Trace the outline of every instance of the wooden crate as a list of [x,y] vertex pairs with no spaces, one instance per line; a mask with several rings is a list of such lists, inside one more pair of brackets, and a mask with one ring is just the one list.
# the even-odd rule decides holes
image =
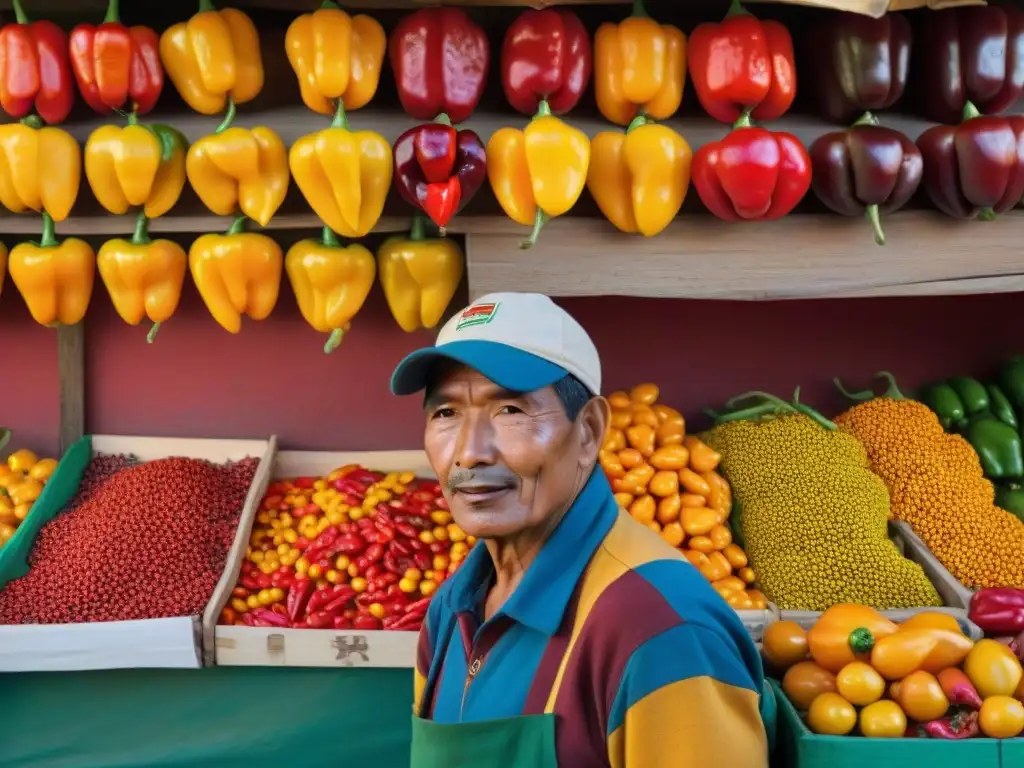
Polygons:
[[[85,670],[124,668],[196,668],[202,665],[202,624],[198,615],[143,620],[60,625],[32,625],[0,626],[0,671],[10,672]],[[101,436],[82,438],[91,442],[91,454],[132,454],[142,462],[177,456],[208,460],[217,463],[251,457],[260,459],[257,470],[242,511],[242,520],[252,519],[268,484],[277,440],[223,440],[176,438]],[[227,568],[210,601],[226,588],[229,593],[237,575],[230,576]],[[70,498],[52,500],[59,511]]]

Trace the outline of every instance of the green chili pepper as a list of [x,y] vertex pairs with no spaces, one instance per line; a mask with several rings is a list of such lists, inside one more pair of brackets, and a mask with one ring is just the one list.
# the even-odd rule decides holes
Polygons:
[[943,382],[924,387],[919,394],[918,399],[936,413],[944,429],[949,430],[954,426],[962,426],[966,414],[963,402],[950,385]]
[[995,501],[996,505],[1014,515],[1024,522],[1024,487],[1016,484],[1007,484],[995,486]]
[[989,396],[984,386],[978,380],[968,377],[953,377],[947,382],[960,398],[968,415],[981,414],[989,410]]
[[1024,409],[1024,357],[1019,357],[1006,362],[1000,372],[998,383],[1013,404],[1019,409]]
[[991,479],[1010,479],[1024,477],[1024,455],[1022,451],[1021,437],[1018,431],[989,413],[973,416],[969,421],[963,435],[974,448],[979,457],[985,476]]
[[989,405],[991,413],[1002,421],[1015,429],[1019,428],[1018,418],[1013,406],[1003,390],[997,385],[991,384],[986,386],[989,397]]

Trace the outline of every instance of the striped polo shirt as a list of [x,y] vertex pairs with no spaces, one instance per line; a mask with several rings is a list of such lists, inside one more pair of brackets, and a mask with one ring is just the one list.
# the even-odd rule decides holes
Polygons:
[[768,764],[767,734],[759,712],[763,675],[758,653],[737,615],[690,563],[656,534],[619,509],[602,471],[596,470],[501,610],[487,622],[481,623],[483,601],[494,576],[493,562],[482,542],[472,549],[462,567],[444,584],[431,604],[419,640],[415,678],[415,713],[440,723],[462,723],[544,713],[556,715],[556,747],[559,765],[571,767],[608,766],[612,768],[707,768],[708,764],[736,768],[765,768]]

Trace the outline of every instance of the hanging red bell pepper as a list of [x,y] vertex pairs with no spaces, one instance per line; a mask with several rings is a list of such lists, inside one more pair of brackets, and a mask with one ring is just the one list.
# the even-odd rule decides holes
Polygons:
[[159,54],[159,38],[155,31],[145,26],[126,27],[119,20],[119,0],[109,0],[106,15],[102,25],[80,24],[72,30],[69,40],[71,66],[83,98],[91,108],[102,114],[127,107],[139,115],[152,111],[162,91],[164,76]]
[[958,123],[967,103],[971,101],[982,114],[999,114],[1013,105],[1024,92],[1024,12],[1015,6],[1002,4],[951,8],[922,14],[915,32],[913,69],[923,115],[933,121],[952,124]]
[[978,591],[971,597],[968,618],[987,633],[993,635],[1010,635],[1024,632],[1024,590],[1005,588],[986,588]]
[[392,32],[389,42],[389,58],[396,77],[399,98],[404,110],[416,119],[429,120],[444,112],[456,124],[465,121],[476,107],[482,94],[488,73],[490,52],[488,40],[483,30],[460,8],[425,8],[404,17]]
[[733,123],[746,112],[757,120],[773,120],[783,115],[791,106],[796,94],[796,76],[792,38],[788,30],[778,21],[760,21],[743,8],[739,0],[733,0],[728,12],[722,23],[701,23],[691,34],[688,47],[688,67],[699,102],[710,116],[724,123]]
[[785,216],[803,199],[811,184],[811,162],[807,151],[797,138],[790,133],[769,131],[752,125],[745,115],[735,125],[733,129],[723,140],[706,144],[697,150],[692,161],[691,179],[704,205],[718,218],[728,221],[751,220],[774,220]]
[[53,125],[62,122],[70,112],[74,99],[74,91],[68,56],[68,40],[63,30],[55,24],[47,20],[30,22],[20,4],[20,0],[13,0],[12,5],[17,21],[4,26],[0,31],[0,106],[13,119],[25,118],[33,108],[46,123]]
[[479,136],[473,131],[455,129],[446,115],[442,114],[434,122],[409,129],[398,138],[393,149],[395,173],[398,191],[403,199],[422,210],[440,229],[443,237],[445,227],[453,216],[466,205],[476,193],[486,178],[486,151]]
[[1024,116],[981,116],[972,103],[968,102],[963,112],[963,122],[956,126],[944,125],[933,126],[920,135],[917,141],[924,163],[922,186],[934,205],[945,214],[954,218],[990,220],[1018,204],[1024,196]]
[[560,9],[526,10],[512,24],[505,34],[501,56],[502,78],[505,95],[510,105],[519,112],[532,116],[536,114],[542,101],[547,101],[552,113],[558,115],[566,113],[577,104],[590,79],[593,63],[590,37],[579,18],[573,12]]

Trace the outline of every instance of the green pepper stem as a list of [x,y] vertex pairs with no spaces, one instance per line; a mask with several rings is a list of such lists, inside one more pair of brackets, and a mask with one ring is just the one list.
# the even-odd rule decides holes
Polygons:
[[865,216],[873,231],[874,239],[877,245],[885,245],[885,236],[881,225],[879,207],[878,205],[872,204],[865,207]]
[[654,121],[649,118],[646,114],[641,112],[629,123],[626,129],[627,134],[636,129],[645,125],[652,124]]
[[533,247],[536,243],[541,230],[550,218],[539,206],[536,212],[534,225],[529,237],[520,243],[520,249],[528,249]]
[[896,400],[903,400],[907,399],[900,389],[892,372],[883,371],[875,374],[875,378],[881,379],[887,383],[887,389],[880,397]]
[[140,210],[137,215],[133,235],[131,241],[132,245],[145,245],[151,242],[148,231],[148,219],[144,210]]
[[743,111],[731,128],[736,129],[753,127],[753,123],[751,116],[752,108],[748,108]]
[[119,10],[119,0],[108,0],[108,4],[106,14],[102,23],[120,23]]
[[198,12],[216,11],[217,9],[211,0],[199,0],[198,8]]
[[58,242],[55,236],[55,222],[49,213],[45,211],[42,213],[43,223],[43,229],[40,241],[40,248],[48,248],[57,246]]
[[0,428],[0,451],[7,445],[11,438],[13,433],[9,428]]
[[415,242],[424,240],[426,236],[426,226],[425,217],[417,213],[413,218],[409,233],[409,240]]
[[224,132],[232,125],[236,115],[236,105],[232,97],[228,97],[227,110],[224,118],[215,130],[214,134],[219,134]]
[[796,411],[806,416],[814,421],[820,426],[828,430],[837,430],[838,426],[818,411],[805,404],[800,402],[799,398],[800,394],[800,386],[795,389],[791,405]]
[[739,15],[750,15],[750,12],[744,8],[740,0],[732,0],[726,15],[725,18],[728,18]]
[[879,126],[879,119],[871,112],[867,111],[853,123],[853,127],[865,125],[874,126]]
[[978,218],[984,221],[993,221],[997,218],[997,214],[995,212],[992,207],[986,207],[981,208],[979,213]]
[[647,11],[643,0],[634,0],[632,8],[632,16],[639,18],[649,18],[649,15]]
[[792,410],[786,403],[782,403],[781,407],[774,403],[766,402],[750,408],[739,410],[724,414],[719,414],[715,420],[715,426],[733,421],[746,420],[753,420],[764,416],[778,414],[779,412]]
[[30,21],[23,9],[20,0],[12,0],[12,7],[15,13],[17,23],[22,25],[29,24]]
[[452,127],[452,123],[450,118],[447,113],[442,112],[435,117],[433,121],[436,124]]
[[346,130],[350,130],[350,128],[343,100],[342,98],[338,98],[337,101],[335,113],[330,126],[332,128],[340,128]]
[[750,400],[757,400],[771,403],[778,407],[788,407],[788,404],[780,398],[769,393],[761,391],[750,391],[734,397],[725,402],[726,409],[731,409],[737,407],[740,403]]
[[875,644],[875,639],[872,633],[866,627],[860,627],[853,629],[848,637],[848,643],[850,647],[855,653],[862,654],[870,652],[873,648]]
[[325,246],[331,248],[338,248],[342,246],[337,236],[329,226],[323,226],[321,242]]
[[875,395],[873,391],[869,389],[856,392],[849,391],[843,384],[839,377],[835,377],[832,382],[842,396],[854,402],[865,402],[874,399]]
[[43,127],[43,121],[38,115],[32,114],[23,118],[18,122],[28,127],[38,130]]
[[132,110],[125,115],[129,126],[133,126],[138,125],[138,120],[137,109],[133,108]]
[[235,219],[225,234],[228,235],[235,235],[243,233],[245,230],[245,224],[248,217],[241,215]]
[[967,101],[964,106],[962,114],[962,119],[964,122],[982,116],[981,113],[973,103],[969,101]]
[[333,330],[324,346],[324,354],[330,354],[341,344],[346,330],[338,328]]
[[549,103],[545,100],[541,100],[538,106],[537,112],[535,114],[532,119],[537,119],[543,117],[551,116],[552,114]]
[[320,6],[321,9],[329,9],[340,10],[340,6],[336,3],[331,0],[323,0]]
[[151,345],[154,341],[159,330],[161,326],[161,322],[156,322],[151,328],[147,335],[147,343]]

